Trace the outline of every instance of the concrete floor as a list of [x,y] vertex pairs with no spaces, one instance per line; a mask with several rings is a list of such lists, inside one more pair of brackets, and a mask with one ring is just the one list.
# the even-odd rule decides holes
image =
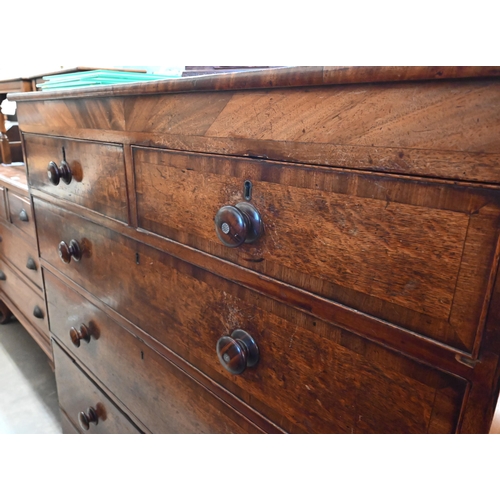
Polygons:
[[23,327],[15,320],[5,325],[0,325],[0,434],[58,434],[62,433],[60,421],[55,378],[45,354]]

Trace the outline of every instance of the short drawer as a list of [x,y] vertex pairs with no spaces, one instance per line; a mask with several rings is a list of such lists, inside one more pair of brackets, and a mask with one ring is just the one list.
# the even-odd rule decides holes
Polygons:
[[19,271],[42,290],[42,279],[40,266],[38,256],[38,250],[35,243],[29,238],[27,239],[21,231],[9,224],[2,224],[0,221],[0,250],[4,258],[11,262]]
[[41,291],[37,289],[9,265],[0,258],[0,290],[8,296],[15,304],[28,321],[41,333],[49,340],[49,333],[47,317],[44,300]]
[[[104,313],[47,271],[45,275],[51,331],[64,346],[70,352],[94,374],[96,378],[118,397],[126,407],[154,433],[237,433],[260,432],[256,427],[234,410],[226,405],[165,359],[116,323]],[[86,332],[88,336],[80,340],[81,334]]]
[[10,219],[12,223],[34,242],[36,242],[36,232],[34,219],[31,204],[29,199],[24,197],[19,196],[9,191],[8,196]]
[[[50,194],[70,201],[110,217],[124,222],[128,221],[128,209],[123,147],[118,145],[25,134],[25,145],[27,158],[28,180],[30,186]],[[66,179],[70,184],[65,183],[64,177],[56,179],[57,185],[52,184],[48,176],[48,168],[51,161],[59,170],[64,161],[72,176]]]
[[[43,232],[40,239],[41,256],[95,296],[182,357],[287,432],[454,432],[466,389],[464,380],[414,361],[350,332],[336,328],[315,318],[213,274],[36,199],[37,214],[43,214],[60,233]],[[229,337],[238,329],[248,332],[258,345],[260,359],[256,366],[249,367],[240,375],[230,374],[219,362],[216,346],[220,338]],[[80,261],[63,264],[57,254],[57,242],[74,237],[86,248]],[[83,308],[55,303],[54,282],[47,274],[47,285],[51,322],[57,311],[71,310],[71,319],[86,323],[93,318],[82,318]],[[54,323],[54,333],[67,340],[71,324],[62,318]],[[118,358],[120,345],[109,350],[109,359]],[[60,301],[71,295],[61,290],[57,295]],[[87,347],[98,349],[99,341],[91,341]],[[141,363],[136,347],[135,363]],[[57,324],[65,325],[59,332]]]
[[58,393],[59,405],[72,424],[83,432],[91,434],[128,434],[141,432],[132,423],[100,389],[81,370],[73,360],[64,353],[57,343],[53,342],[53,347],[56,381]]
[[[500,210],[500,191],[424,179],[266,161],[184,153],[145,148],[133,148],[136,180],[138,221],[140,227],[335,301],[467,352],[472,352],[482,314],[487,306],[491,266],[494,259]],[[230,206],[232,211],[242,202],[252,204],[260,215],[264,232],[258,240],[233,248],[224,246],[216,234],[214,220],[222,207]],[[244,241],[244,230],[253,237],[253,223],[241,224],[242,216],[236,217],[227,211],[219,220],[220,229],[233,238],[232,244]]]
[[8,221],[9,219],[6,207],[6,192],[5,188],[0,186],[0,220]]

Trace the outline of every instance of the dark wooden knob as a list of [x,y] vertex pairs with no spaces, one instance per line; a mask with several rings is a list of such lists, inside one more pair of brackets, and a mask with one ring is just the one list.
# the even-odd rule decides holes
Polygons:
[[236,248],[244,243],[251,243],[257,240],[261,235],[263,231],[263,226],[260,215],[254,206],[246,202],[242,202],[234,206],[224,206],[220,208],[215,217],[215,223],[216,233],[221,242],[226,246]]
[[89,343],[91,338],[88,327],[82,323],[79,330],[73,327],[70,330],[70,336],[71,340],[75,347],[80,347],[81,340],[86,341],[84,342]]
[[34,310],[33,311],[33,316],[39,319],[43,319],[44,317],[44,313],[42,309],[38,306],[35,306]]
[[19,214],[19,216],[20,220],[24,222],[28,222],[29,220],[28,214],[27,214],[26,210],[22,209]]
[[98,422],[98,417],[97,413],[95,409],[90,406],[84,413],[83,411],[78,414],[78,421],[81,428],[86,431],[89,430],[90,422],[97,426]]
[[36,271],[37,269],[36,263],[35,262],[33,258],[29,257],[26,264],[26,268]]
[[54,161],[50,161],[48,165],[47,171],[49,180],[53,185],[58,186],[61,179],[67,184],[71,183],[72,177],[72,173],[70,168],[66,161],[62,161],[59,167]]
[[245,331],[237,329],[229,336],[223,336],[218,340],[216,348],[219,361],[226,370],[235,375],[241,374],[248,367],[254,366],[258,363],[259,357],[259,352],[258,347],[253,338]]
[[4,272],[2,271],[0,271],[0,280],[2,281],[6,281],[6,276]]
[[62,241],[59,243],[58,250],[59,256],[63,262],[69,264],[71,261],[71,259],[78,261],[81,259],[82,254],[80,246],[76,240],[72,239],[68,245],[66,242]]

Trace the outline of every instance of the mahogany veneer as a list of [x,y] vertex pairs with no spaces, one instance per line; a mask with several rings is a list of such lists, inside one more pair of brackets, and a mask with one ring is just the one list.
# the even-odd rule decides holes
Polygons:
[[[360,433],[489,432],[499,390],[500,281],[498,277],[500,218],[500,68],[321,68],[312,67],[269,70],[89,89],[10,95],[18,104],[18,115],[24,141],[37,233],[66,432],[239,432]],[[95,391],[100,391],[131,427],[101,424]]]

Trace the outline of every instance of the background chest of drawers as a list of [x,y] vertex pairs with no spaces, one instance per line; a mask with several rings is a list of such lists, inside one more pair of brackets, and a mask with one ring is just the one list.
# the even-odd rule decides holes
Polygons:
[[7,322],[10,318],[12,312],[36,341],[52,362],[52,355],[43,288],[42,274],[38,254],[38,249],[31,200],[28,190],[25,170],[24,166],[0,166],[0,318],[0,322]]
[[106,432],[488,432],[498,395],[500,290],[498,278],[500,199],[500,71],[494,68],[291,68],[62,92],[14,95],[26,153],[62,414],[67,431]]

